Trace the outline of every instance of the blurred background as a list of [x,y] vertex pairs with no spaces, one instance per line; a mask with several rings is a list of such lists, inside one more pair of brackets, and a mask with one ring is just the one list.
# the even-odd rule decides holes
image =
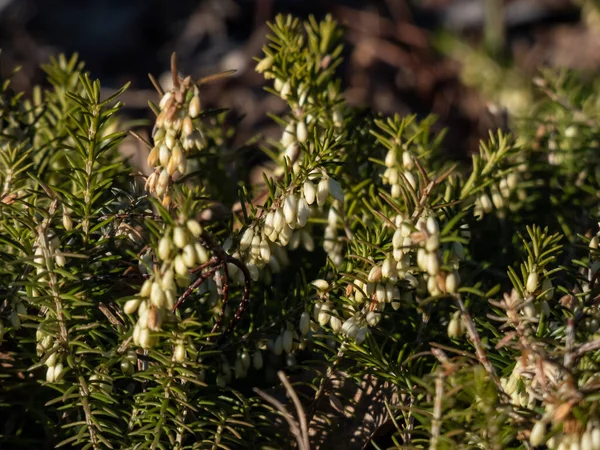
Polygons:
[[59,53],[78,53],[93,77],[100,79],[107,94],[127,81],[133,82],[123,99],[129,118],[152,119],[146,103],[157,96],[146,74],[151,73],[167,84],[170,53],[176,52],[180,71],[196,78],[224,70],[236,69],[236,76],[205,86],[202,91],[204,105],[231,108],[238,117],[243,117],[237,140],[240,146],[258,132],[270,133],[278,128],[265,116],[266,111],[285,112],[285,104],[263,90],[264,79],[254,71],[254,56],[260,56],[267,30],[266,23],[279,13],[291,13],[299,17],[333,15],[346,29],[345,62],[340,71],[349,105],[369,107],[384,113],[416,113],[422,116],[432,113],[439,117],[439,127],[449,127],[446,148],[464,154],[477,149],[477,141],[489,128],[506,125],[506,117],[524,115],[535,94],[532,81],[542,67],[572,67],[591,77],[596,75],[600,66],[600,13],[594,0],[272,0],[0,0],[0,79],[8,77],[16,65],[23,68],[13,78],[14,88],[28,92],[45,78],[38,66]]

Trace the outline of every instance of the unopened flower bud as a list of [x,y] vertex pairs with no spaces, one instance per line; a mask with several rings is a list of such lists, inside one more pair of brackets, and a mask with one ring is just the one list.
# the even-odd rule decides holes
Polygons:
[[538,276],[537,272],[530,272],[527,278],[526,285],[526,290],[531,293],[536,291],[538,286]]
[[140,304],[141,300],[139,299],[131,299],[133,300],[129,300],[124,304],[123,311],[127,314],[132,314],[136,312]]
[[186,359],[186,351],[185,347],[183,343],[178,343],[175,347],[173,354],[173,360],[180,363],[185,361]]
[[322,207],[325,203],[329,194],[329,183],[327,179],[323,178],[318,184],[317,189],[316,196],[317,204]]
[[285,199],[284,204],[283,211],[286,222],[291,225],[296,223],[297,219],[298,205],[297,197],[293,194],[289,194]]
[[329,192],[333,198],[341,202],[345,201],[344,200],[344,193],[342,188],[340,184],[334,179],[330,177],[329,179],[328,177],[328,184]]
[[194,119],[199,116],[200,112],[200,99],[198,95],[194,95],[191,100],[188,108],[189,116],[193,119]]
[[308,312],[304,311],[301,316],[300,318],[299,327],[300,332],[302,336],[306,336],[308,334],[310,326],[310,316]]
[[304,181],[303,190],[304,197],[308,205],[312,205],[314,203],[316,196],[316,189],[312,181],[308,180]]
[[300,120],[297,125],[296,132],[296,136],[299,142],[303,143],[307,140],[308,134],[307,127],[304,121]]
[[545,442],[546,430],[546,423],[540,420],[536,422],[531,431],[530,438],[530,443],[532,447],[536,447],[543,444]]
[[184,228],[177,226],[173,231],[173,242],[178,248],[183,249],[188,243],[188,236],[186,231]]
[[311,284],[317,288],[320,291],[324,292],[328,290],[329,288],[329,284],[326,280],[322,279],[316,279],[311,282]]

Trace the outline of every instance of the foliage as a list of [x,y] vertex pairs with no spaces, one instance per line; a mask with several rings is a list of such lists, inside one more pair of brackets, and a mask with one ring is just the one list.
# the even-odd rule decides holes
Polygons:
[[[280,141],[255,139],[274,165],[253,185],[230,148],[236,128],[226,125],[226,111],[201,109],[201,87],[212,79],[180,78],[173,58],[173,88],[167,92],[157,85],[156,121],[148,147],[149,176],[132,176],[118,150],[130,127],[119,118],[121,90],[103,100],[99,82],[91,79],[75,56],[57,58],[44,67],[49,83],[27,99],[4,81],[0,93],[0,336],[1,342],[0,441],[9,448],[291,448],[339,448],[340,441],[361,447],[370,441],[374,448],[600,448],[598,400],[598,231],[595,224],[600,186],[598,147],[598,89],[572,74],[545,72],[537,82],[536,101],[527,115],[513,118],[513,135],[493,131],[467,165],[444,152],[444,133],[433,132],[434,117],[385,117],[346,106],[335,69],[342,63],[341,29],[330,17],[320,22],[280,16],[270,26],[269,41],[256,69],[274,84],[267,89],[290,106],[286,115],[272,117],[283,129]],[[374,382],[369,401],[384,419],[368,419],[355,394]],[[342,436],[341,424],[355,416],[357,425]],[[385,421],[392,426],[384,439],[375,433]]]

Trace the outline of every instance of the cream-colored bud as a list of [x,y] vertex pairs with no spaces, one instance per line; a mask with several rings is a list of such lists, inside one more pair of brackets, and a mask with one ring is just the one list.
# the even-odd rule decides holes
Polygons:
[[254,237],[254,233],[252,228],[247,228],[242,235],[240,241],[240,250],[244,251],[248,249],[252,244]]
[[305,199],[308,204],[308,205],[312,205],[314,203],[316,196],[316,189],[313,182],[309,180],[306,180],[303,185],[303,194]]
[[283,211],[285,219],[288,224],[296,224],[297,218],[298,206],[298,202],[297,198],[294,194],[290,194],[285,198],[284,204]]
[[274,62],[274,57],[272,56],[266,56],[266,57],[259,61],[255,68],[256,72],[261,73],[262,73],[267,70],[270,69]]
[[337,333],[341,330],[342,324],[342,322],[337,316],[331,315],[329,323],[329,325],[334,332]]
[[276,78],[274,81],[274,89],[279,92],[282,88],[284,83],[280,78]]
[[166,147],[168,146],[164,145],[160,147],[159,158],[160,165],[166,168],[169,162],[171,155],[171,151]]
[[290,353],[292,349],[293,343],[293,334],[291,330],[287,329],[283,332],[282,339],[282,345],[283,349],[286,353]]
[[329,283],[326,280],[322,279],[316,279],[311,282],[312,285],[316,287],[319,291],[324,292],[328,290],[330,286],[329,287]]
[[417,188],[417,180],[413,174],[411,173],[413,172],[405,171],[403,174],[406,179],[413,190],[416,190]]
[[175,168],[169,173],[174,173],[175,171],[181,163],[184,157],[183,151],[182,147],[178,144],[176,144],[173,149],[167,167],[173,166]]
[[426,239],[425,245],[425,249],[429,252],[434,252],[438,249],[440,245],[439,234],[434,234],[430,236]]
[[[594,448],[591,430],[587,430],[582,434],[580,444],[580,449],[583,450],[594,450]],[[533,431],[532,429],[532,433],[533,435]]]
[[48,367],[54,367],[58,361],[58,353],[59,352],[55,351],[45,360],[44,364]]
[[390,168],[394,166],[397,162],[397,155],[395,151],[393,150],[389,150],[386,155],[385,162],[386,167]]
[[373,266],[369,273],[368,277],[368,281],[373,283],[377,282],[381,279],[382,275],[382,271],[381,266],[377,265]]
[[291,85],[289,81],[289,80],[284,83],[283,84],[281,87],[280,95],[282,99],[286,100],[289,95],[291,91]]
[[169,184],[170,176],[167,170],[163,169],[160,173],[156,185],[156,192],[158,196],[162,196],[166,191],[167,188]]
[[540,420],[536,422],[531,431],[530,438],[530,443],[532,447],[536,447],[543,444],[545,442],[546,430],[546,423]]
[[197,238],[201,235],[203,230],[202,227],[199,222],[194,219],[189,219],[186,223],[186,225],[191,234],[196,238]]
[[[165,136],[164,145],[167,150],[169,150],[175,146],[176,141],[174,132],[170,132]],[[164,150],[160,149],[159,150],[159,158],[160,156],[160,152],[161,154]]]
[[142,329],[141,330],[139,336],[139,344],[142,348],[147,349],[148,349],[155,345],[157,340],[157,337],[151,334],[150,330],[146,328]]
[[260,370],[263,366],[263,359],[262,354],[260,350],[256,350],[253,356],[252,360],[253,366],[255,370]]
[[317,204],[322,207],[325,203],[329,195],[329,182],[327,178],[323,178],[318,184],[317,189],[316,196]]
[[591,432],[592,441],[593,449],[596,450],[600,450],[600,428],[594,428]]
[[399,227],[394,233],[392,239],[392,245],[394,249],[402,248],[402,246],[403,238],[402,231]]
[[412,156],[410,152],[406,151],[405,150],[402,154],[402,161],[404,169],[408,170],[412,170],[414,167],[414,161]]
[[479,200],[481,207],[485,213],[489,213],[493,210],[493,205],[490,198],[488,194],[484,193],[479,198]]
[[168,260],[171,253],[171,248],[172,244],[170,238],[166,235],[160,239],[158,247],[158,251],[157,253],[160,260],[164,261]]
[[153,282],[151,279],[147,279],[143,284],[140,290],[140,296],[145,297],[149,297],[151,293]]
[[387,299],[386,290],[385,285],[381,284],[377,284],[376,286],[375,295],[376,300],[380,303],[385,303]]
[[537,290],[539,281],[537,272],[530,272],[527,278],[526,285],[526,290],[531,293],[535,292]]
[[292,236],[293,232],[292,228],[285,224],[283,229],[281,231],[278,236],[279,242],[280,242],[282,246],[287,246]]
[[274,230],[278,233],[280,233],[284,228],[286,222],[285,219],[284,213],[282,208],[278,208],[275,212],[274,214],[273,225]]
[[435,235],[439,234],[439,224],[436,218],[432,215],[431,215],[427,218],[426,222],[426,226],[427,230],[430,234]]
[[393,259],[389,254],[383,262],[381,268],[381,274],[383,278],[388,279],[396,276],[397,275],[396,266]]
[[194,245],[199,264],[203,264],[205,263],[210,259],[210,255],[208,251],[203,245],[198,242],[197,241]]
[[194,130],[192,119],[190,116],[185,116],[182,122],[182,133],[183,137],[186,137],[192,134]]
[[160,109],[164,109],[166,107],[173,95],[171,91],[168,91],[162,96],[160,101],[159,102],[159,107]]
[[307,127],[304,121],[300,120],[297,125],[296,130],[296,136],[298,140],[298,141],[302,143],[306,141],[308,137],[308,134]]
[[152,285],[150,297],[150,302],[158,308],[162,308],[164,304],[165,298],[164,292],[159,282],[155,281]]
[[271,255],[271,251],[270,246],[267,240],[265,239],[261,239],[259,247],[260,251],[260,257],[263,261],[268,262],[270,259]]
[[63,267],[66,263],[66,259],[64,255],[61,255],[59,254],[55,256],[55,262],[56,266],[61,267]]
[[188,274],[188,267],[185,262],[182,256],[181,255],[177,255],[173,261],[176,274],[180,276],[184,276]]
[[64,368],[62,363],[60,362],[58,362],[54,367],[54,381],[56,382],[61,380],[64,375]]
[[462,336],[464,332],[464,328],[462,322],[461,316],[459,311],[453,314],[453,315],[449,323],[447,333],[449,338],[456,339]]
[[183,249],[182,256],[184,262],[188,268],[190,268],[194,267],[197,261],[197,256],[195,250],[194,244],[191,244],[191,243],[186,245]]
[[55,381],[54,376],[54,366],[52,365],[53,366],[48,366],[46,373],[46,381],[49,383],[51,383]]
[[491,199],[493,204],[496,209],[502,209],[504,206],[504,200],[502,196],[499,191],[495,190],[492,192],[492,196]]
[[177,226],[173,231],[173,242],[175,246],[181,249],[183,249],[188,243],[188,235],[186,231],[183,227]]
[[439,272],[439,261],[438,257],[436,253],[428,253],[427,256],[427,271],[430,275],[434,276],[438,274]]
[[274,224],[273,226],[275,213],[272,211],[270,211],[266,214],[265,219],[264,226],[263,230],[266,236],[268,236],[272,234],[274,230]]
[[186,349],[183,343],[178,343],[175,347],[174,351],[173,352],[173,360],[177,362],[184,362],[186,359]]
[[123,310],[126,314],[132,314],[136,312],[138,308],[141,301],[140,299],[132,299],[127,301],[124,305]]
[[599,241],[598,236],[594,236],[590,241],[589,246],[590,249],[597,249],[599,246]]
[[326,302],[321,305],[321,306],[319,310],[317,319],[318,323],[322,326],[325,326],[329,321],[331,317],[330,313],[332,305],[330,302]]
[[308,312],[304,311],[301,315],[299,323],[299,329],[302,336],[306,336],[308,334],[310,326],[310,316]]
[[310,213],[310,208],[305,198],[301,198],[298,200],[297,223],[298,227],[304,227],[308,220]]
[[200,101],[200,99],[198,95],[194,95],[191,100],[189,104],[188,110],[189,116],[193,119],[194,119],[199,116],[201,108]]
[[460,282],[460,278],[457,272],[452,272],[447,275],[445,281],[446,292],[452,294],[456,293],[457,290]]
[[72,230],[73,226],[73,223],[70,215],[68,214],[63,214],[62,220],[64,229],[67,231],[68,231]]

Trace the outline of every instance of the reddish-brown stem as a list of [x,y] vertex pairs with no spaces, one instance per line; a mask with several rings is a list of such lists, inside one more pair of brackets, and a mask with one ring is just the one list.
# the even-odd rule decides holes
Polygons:
[[199,276],[199,278],[187,288],[185,292],[181,295],[175,304],[173,308],[173,312],[177,310],[180,305],[190,296],[192,292],[196,289],[205,281],[213,275],[218,270],[222,267],[222,263],[217,265],[207,272]]
[[228,298],[229,282],[229,273],[228,269],[227,264],[223,264],[223,272],[224,282],[222,290],[223,299],[222,306],[221,310],[217,319],[212,329],[211,333],[215,333],[220,326],[221,326],[224,315],[225,309],[227,305]]

